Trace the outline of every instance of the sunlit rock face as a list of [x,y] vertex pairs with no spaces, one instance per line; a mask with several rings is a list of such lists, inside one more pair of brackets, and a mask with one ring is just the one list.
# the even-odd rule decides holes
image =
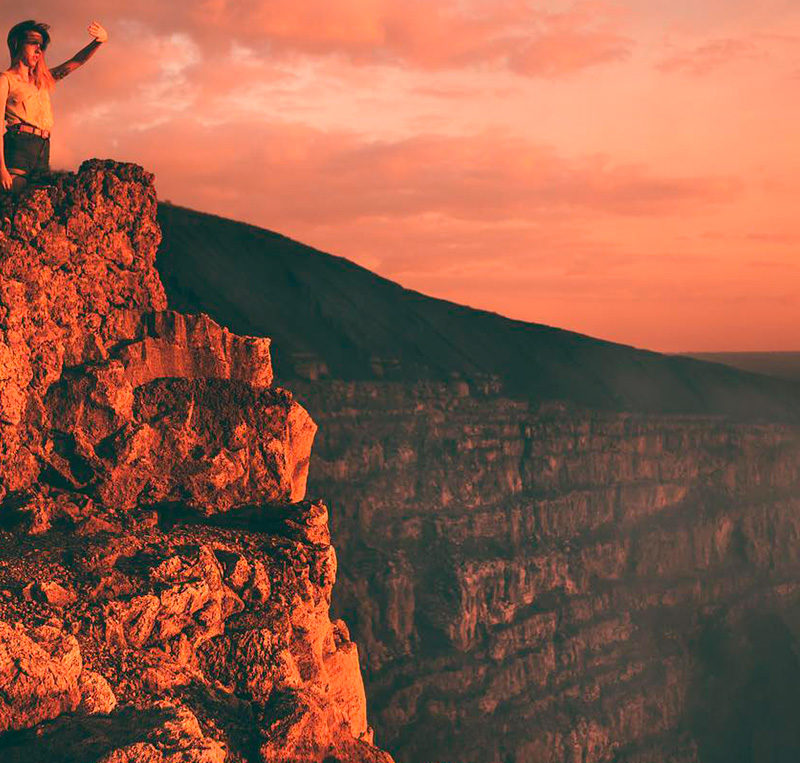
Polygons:
[[344,623],[328,616],[337,570],[324,503],[305,499],[309,459],[317,425],[287,390],[273,388],[269,339],[235,336],[206,317],[169,312],[153,262],[159,239],[152,177],[136,166],[94,161],[50,185],[1,201],[0,260],[0,758],[4,761],[78,761],[180,763],[331,761],[390,763],[391,758],[372,744],[357,650]]
[[154,219],[156,200],[151,178],[139,167],[88,162],[77,176],[64,176],[54,185],[29,191],[21,203],[6,196],[2,199],[0,286],[0,474],[6,490],[25,488],[36,478],[37,418],[41,418],[41,401],[48,388],[61,377],[62,369],[105,357],[111,347],[135,337],[143,313],[166,308],[166,297],[153,265],[161,234]]
[[800,629],[800,429],[777,423],[740,423],[724,418],[602,414],[555,405],[539,408],[493,396],[468,395],[448,385],[320,382],[291,387],[320,425],[310,477],[311,490],[326,496],[334,514],[333,533],[342,567],[334,599],[334,610],[348,621],[362,656],[372,717],[379,737],[400,761],[441,760],[513,763],[758,761],[800,759],[800,738],[795,713],[800,675],[797,652]]

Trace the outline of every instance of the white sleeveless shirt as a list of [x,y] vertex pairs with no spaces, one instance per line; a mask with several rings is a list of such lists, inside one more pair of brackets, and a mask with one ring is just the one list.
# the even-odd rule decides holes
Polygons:
[[45,88],[40,89],[32,82],[27,82],[14,72],[6,71],[0,74],[7,79],[9,86],[9,91],[5,109],[5,122],[7,126],[20,123],[32,125],[43,130],[51,130],[54,123],[49,91]]

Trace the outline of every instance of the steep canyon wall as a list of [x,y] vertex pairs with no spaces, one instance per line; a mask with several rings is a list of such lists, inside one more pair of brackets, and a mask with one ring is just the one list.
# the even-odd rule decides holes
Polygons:
[[329,499],[342,567],[334,607],[349,623],[361,651],[373,720],[381,739],[400,761],[455,761],[481,763],[655,763],[795,760],[800,753],[795,709],[800,671],[795,650],[800,624],[800,428],[774,423],[744,423],[718,417],[647,416],[591,412],[557,405],[540,407],[470,392],[465,385],[404,385],[374,382],[296,382],[291,388],[320,424],[309,488]]

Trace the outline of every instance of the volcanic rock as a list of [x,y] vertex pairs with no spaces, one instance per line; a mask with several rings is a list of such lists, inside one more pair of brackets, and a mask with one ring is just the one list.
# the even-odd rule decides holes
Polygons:
[[81,698],[78,680],[82,670],[80,649],[75,638],[53,625],[43,625],[28,633],[19,624],[13,625],[0,620],[0,731],[26,728],[77,708]]
[[188,316],[168,311],[153,263],[159,238],[152,177],[133,165],[94,161],[48,185],[1,199],[9,223],[0,234],[0,621],[0,759],[25,763],[94,760],[109,763],[211,763],[255,761],[392,761],[372,744],[357,650],[343,625],[328,618],[336,565],[324,503],[303,500],[316,424],[288,391],[273,388],[269,338],[236,336],[204,315]]
[[34,453],[42,399],[48,388],[61,377],[63,369],[104,357],[112,346],[135,337],[142,314],[167,308],[164,291],[153,265],[161,235],[155,221],[156,199],[151,176],[135,165],[110,164],[95,161],[85,163],[79,175],[66,175],[51,185],[27,191],[22,200],[3,199],[3,214],[12,221],[0,234],[0,451],[0,478],[6,490],[24,489],[36,479],[38,471]]

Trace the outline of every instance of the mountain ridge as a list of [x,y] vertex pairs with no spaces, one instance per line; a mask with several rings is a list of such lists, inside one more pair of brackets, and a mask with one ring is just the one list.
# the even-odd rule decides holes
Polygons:
[[800,384],[790,380],[778,380],[691,358],[665,355],[541,324],[530,323],[433,297],[404,287],[338,255],[327,254],[274,231],[162,202],[157,216],[164,235],[157,262],[171,305],[178,310],[209,313],[214,319],[237,332],[268,335],[274,338],[276,373],[281,378],[393,379],[411,381],[423,379],[462,380],[476,388],[499,383],[506,395],[543,401],[560,400],[589,408],[664,413],[722,414],[748,418],[800,420]]

